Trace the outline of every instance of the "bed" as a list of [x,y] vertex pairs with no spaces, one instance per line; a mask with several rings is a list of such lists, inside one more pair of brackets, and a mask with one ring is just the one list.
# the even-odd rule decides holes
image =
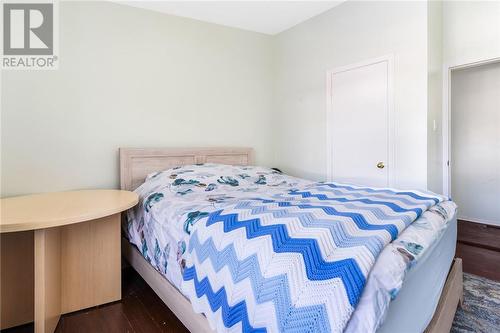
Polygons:
[[[404,247],[394,245],[391,253],[388,245],[381,254],[367,280],[365,289],[359,298],[357,307],[344,328],[346,332],[366,331],[389,332],[421,332],[425,330],[432,332],[444,332],[450,329],[456,307],[462,298],[462,284],[461,260],[453,258],[456,239],[456,219],[451,213],[449,208],[447,222],[428,243],[420,256],[406,252]],[[122,189],[134,190],[141,186],[147,177],[155,177],[160,171],[187,165],[206,165],[212,169],[211,163],[227,165],[246,166],[253,163],[253,149],[243,148],[135,149],[120,149],[120,179]],[[204,304],[192,304],[172,277],[163,272],[157,261],[144,254],[144,249],[140,249],[125,237],[122,243],[123,255],[191,332],[212,332],[211,326],[215,328],[216,317],[212,316],[209,321],[206,316],[195,312],[201,312]],[[399,251],[412,258],[405,265],[411,265],[411,269],[399,269],[400,281],[395,281],[393,286],[379,284],[387,284],[383,276],[377,280],[375,272],[381,272],[392,264],[391,256]],[[276,182],[299,182],[291,186],[309,186],[286,176],[282,176],[271,171],[257,169],[255,176],[257,184],[263,173],[270,179],[276,178]],[[406,242],[404,236],[411,237],[411,230],[422,224],[428,228],[430,222],[419,218],[396,239],[400,244],[416,246],[408,240]],[[198,190],[199,186],[185,183],[181,177],[182,181],[176,180],[177,195],[183,196],[184,191]],[[221,184],[230,188],[230,179],[222,179]],[[388,288],[384,294],[379,291],[384,288]],[[384,258],[388,264],[383,264]],[[164,265],[168,266],[165,258]],[[404,285],[397,286],[404,281]],[[171,173],[166,176],[172,177]],[[188,224],[187,228],[193,227]]]

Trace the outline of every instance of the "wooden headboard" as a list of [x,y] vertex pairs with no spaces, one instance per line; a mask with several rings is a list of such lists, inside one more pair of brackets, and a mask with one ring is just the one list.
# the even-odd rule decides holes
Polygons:
[[120,148],[120,188],[126,190],[133,190],[143,183],[148,174],[182,165],[202,163],[216,163],[236,165],[251,165],[253,162],[253,148]]

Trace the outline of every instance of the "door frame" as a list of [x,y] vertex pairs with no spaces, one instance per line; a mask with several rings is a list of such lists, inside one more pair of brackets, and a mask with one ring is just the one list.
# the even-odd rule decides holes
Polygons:
[[451,152],[451,77],[452,71],[465,69],[500,62],[500,57],[495,57],[493,58],[479,59],[459,62],[454,64],[445,64],[443,67],[443,88],[442,111],[442,143],[443,151],[442,162],[443,166],[442,173],[443,185],[442,183],[443,190],[443,194],[449,198],[451,195],[451,161],[452,159]]
[[387,62],[387,90],[388,94],[387,98],[388,104],[387,134],[388,140],[387,145],[387,159],[386,164],[388,175],[388,186],[393,187],[395,183],[395,127],[394,104],[394,54],[388,54],[383,56],[369,59],[359,62],[343,66],[337,67],[326,72],[326,132],[327,142],[326,146],[327,166],[327,180],[332,182],[334,173],[333,170],[333,146],[332,137],[333,129],[331,124],[333,109],[333,104],[332,81],[333,75],[355,69],[384,62]]

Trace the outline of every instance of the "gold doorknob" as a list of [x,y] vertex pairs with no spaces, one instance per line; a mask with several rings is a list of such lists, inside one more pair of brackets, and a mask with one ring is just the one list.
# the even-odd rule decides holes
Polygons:
[[378,167],[376,168],[383,169],[385,166],[383,162],[378,162],[376,166]]

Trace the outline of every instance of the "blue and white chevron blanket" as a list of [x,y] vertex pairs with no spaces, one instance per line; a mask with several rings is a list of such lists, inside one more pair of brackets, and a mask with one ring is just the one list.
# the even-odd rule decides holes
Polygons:
[[[195,311],[204,313],[213,328],[221,332],[343,332],[359,301],[371,270],[382,250],[413,222],[429,209],[446,199],[432,193],[371,188],[340,184],[293,181],[269,170],[242,169],[239,176],[219,175],[220,170],[204,174],[192,166],[185,174],[185,168],[150,176],[149,179],[157,178],[155,187],[150,185],[142,203],[143,210],[132,213],[132,217],[142,219],[141,239],[134,242],[141,244],[143,255],[159,270],[166,273],[171,250],[146,240],[148,216],[169,193],[185,201],[170,217],[182,215],[183,229],[188,236],[177,249],[177,261],[182,272],[181,290],[190,300]],[[205,193],[211,186],[224,192],[209,197]],[[128,228],[139,228],[130,222]],[[194,174],[187,176],[193,168]],[[185,199],[192,193],[192,199]]]

